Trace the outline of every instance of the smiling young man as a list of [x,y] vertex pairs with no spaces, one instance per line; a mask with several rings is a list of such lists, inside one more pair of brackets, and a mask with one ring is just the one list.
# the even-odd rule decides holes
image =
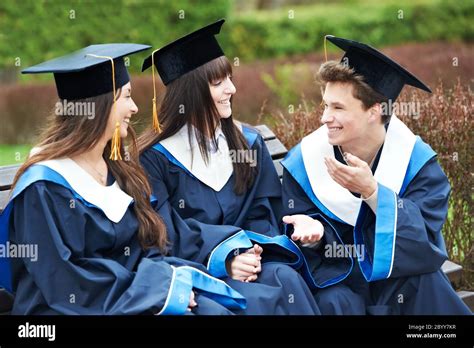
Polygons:
[[455,293],[441,268],[447,254],[441,230],[447,214],[450,185],[437,161],[435,152],[394,115],[386,111],[385,105],[393,105],[405,83],[429,92],[429,88],[401,66],[370,46],[350,40],[328,36],[328,40],[347,52],[340,62],[331,61],[322,65],[319,71],[319,78],[324,87],[323,99],[325,108],[322,118],[323,126],[304,138],[288,155],[283,162],[283,202],[286,215],[283,219],[293,240],[300,242],[308,266],[303,268],[303,274],[314,290],[315,296],[323,314],[470,314],[469,310]]

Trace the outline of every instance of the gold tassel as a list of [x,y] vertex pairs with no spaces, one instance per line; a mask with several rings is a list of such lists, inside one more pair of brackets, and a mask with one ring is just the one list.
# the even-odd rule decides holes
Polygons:
[[325,35],[324,38],[323,44],[324,48],[325,61],[326,63],[328,59],[327,56],[327,46],[326,48],[327,36],[329,35]]
[[[122,160],[121,151],[120,123],[121,122],[116,122],[116,128],[114,132],[113,136],[111,140],[111,153],[109,159],[114,161],[118,160]],[[106,56],[101,56],[92,54],[88,54],[85,56],[91,56],[96,58],[100,58],[109,59],[111,63],[112,71],[113,98],[113,103],[112,105],[111,114],[117,98],[116,91],[115,78],[115,74],[114,61],[112,57]]]
[[[326,63],[328,59],[327,54],[327,45],[326,47],[327,37],[329,35],[325,35],[324,37],[323,44],[325,60]],[[323,106],[324,104],[324,100],[321,100],[320,106]],[[321,89],[321,95],[325,94],[324,93],[322,86]]]
[[113,135],[111,145],[111,154],[109,158],[110,159],[115,161],[118,160],[122,160],[121,153],[120,154],[121,146],[120,128],[120,124],[118,121],[116,124],[116,128]]
[[153,92],[153,112],[152,116],[153,122],[153,128],[156,133],[161,133],[161,129],[158,117],[157,109],[156,104],[156,94],[155,77],[154,72],[155,68],[154,63],[154,54],[160,49],[155,49],[157,50],[153,51],[151,56],[152,60],[152,72]]
[[156,103],[156,98],[153,98],[153,128],[156,133],[161,133],[161,129],[158,118]]

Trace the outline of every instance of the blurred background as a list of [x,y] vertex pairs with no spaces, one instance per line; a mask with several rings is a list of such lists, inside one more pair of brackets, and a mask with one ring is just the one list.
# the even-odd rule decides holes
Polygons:
[[[21,69],[71,52],[91,44],[119,42],[147,43],[157,48],[185,34],[221,18],[227,19],[218,39],[234,67],[234,80],[237,90],[233,103],[234,117],[251,124],[267,124],[289,148],[296,144],[301,138],[319,126],[321,89],[315,82],[314,75],[325,58],[323,47],[323,35],[330,34],[363,42],[378,48],[407,68],[431,87],[435,93],[428,95],[406,86],[400,101],[414,101],[420,105],[420,115],[399,115],[403,120],[438,152],[440,161],[453,186],[448,220],[443,230],[451,259],[464,264],[464,286],[473,290],[474,256],[472,245],[473,179],[472,161],[474,54],[474,0],[445,1],[439,0],[322,0],[318,1],[296,0],[210,0],[206,1],[124,0],[79,1],[39,0],[3,0],[0,4],[0,166],[21,163],[35,142],[46,118],[52,111],[57,98],[52,74],[40,75],[20,75]],[[151,52],[145,52],[129,57],[133,88],[133,97],[139,108],[136,127],[139,132],[151,124],[152,91],[151,70],[140,73],[141,61]],[[329,59],[339,59],[344,53],[328,43]],[[158,80],[158,93],[162,94],[164,87]]]

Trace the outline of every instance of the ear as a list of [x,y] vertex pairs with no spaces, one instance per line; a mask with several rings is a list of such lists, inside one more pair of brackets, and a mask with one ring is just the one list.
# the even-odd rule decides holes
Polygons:
[[377,103],[370,107],[368,111],[369,113],[369,122],[374,123],[379,123],[381,122],[382,114],[382,105],[379,103]]

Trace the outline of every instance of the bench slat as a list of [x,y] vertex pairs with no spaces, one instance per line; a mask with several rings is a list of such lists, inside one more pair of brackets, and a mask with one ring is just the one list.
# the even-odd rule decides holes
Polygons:
[[257,129],[263,138],[264,140],[268,140],[276,138],[276,137],[272,130],[265,125],[259,125],[254,127],[256,129]]
[[8,198],[9,198],[10,191],[0,191],[0,213],[3,210],[8,202]]
[[474,312],[474,292],[468,291],[458,291],[457,294],[470,309],[470,310]]
[[451,261],[448,260],[443,263],[442,268],[443,272],[447,275],[451,283],[455,284],[459,284],[459,283],[461,279],[463,270],[462,266],[455,263]]
[[7,166],[0,167],[0,189],[1,191],[5,190],[9,190],[12,184],[17,171],[21,165],[22,164]]
[[276,170],[279,178],[281,179],[283,175],[283,168],[281,164],[281,160],[283,159],[276,159],[278,160],[274,160],[273,163]]
[[288,151],[281,141],[279,139],[275,138],[267,141],[265,143],[269,151],[272,158],[273,160],[282,158],[286,155]]

